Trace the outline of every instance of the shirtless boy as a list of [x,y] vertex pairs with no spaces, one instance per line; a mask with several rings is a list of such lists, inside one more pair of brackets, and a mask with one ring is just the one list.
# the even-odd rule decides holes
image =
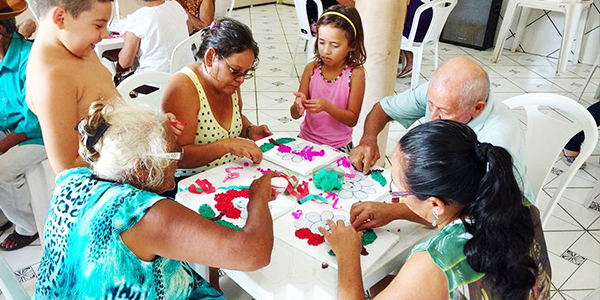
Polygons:
[[39,30],[30,54],[27,70],[26,97],[30,109],[38,116],[48,157],[53,170],[58,173],[66,169],[87,165],[78,154],[78,135],[73,129],[78,119],[87,115],[90,104],[99,99],[112,100],[120,97],[112,81],[112,75],[101,63],[94,51],[95,45],[108,35],[106,27],[111,15],[111,0],[38,0],[38,7],[41,18]]
[[[29,107],[38,117],[41,127],[47,155],[53,170],[57,173],[67,169],[87,165],[78,154],[78,134],[73,129],[79,119],[88,115],[88,109],[91,103],[98,100],[117,101],[120,97],[112,81],[112,75],[101,63],[94,50],[95,44],[108,36],[107,25],[111,16],[111,0],[38,0],[38,7],[41,18],[39,31],[31,51],[27,69],[26,96]],[[173,125],[178,123],[172,114],[166,114]],[[173,128],[177,135],[183,128],[181,124]]]

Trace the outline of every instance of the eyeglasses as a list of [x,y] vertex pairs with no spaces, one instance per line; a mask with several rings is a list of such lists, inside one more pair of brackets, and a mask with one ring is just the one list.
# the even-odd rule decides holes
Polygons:
[[182,147],[181,152],[159,153],[161,154],[146,154],[149,156],[168,159],[180,161],[183,158],[184,154],[184,150]]
[[391,180],[390,179],[389,192],[389,193],[392,197],[392,203],[399,203],[400,201],[400,199],[402,199],[410,195],[414,195],[414,192],[410,191],[393,191],[392,189],[393,185],[393,181]]
[[228,59],[224,58],[223,59],[227,65],[229,70],[234,78],[237,78],[235,79],[242,77],[245,79],[250,79],[254,77],[254,73],[255,71],[254,67],[251,68],[245,72],[242,72],[237,70],[233,68],[227,60]]

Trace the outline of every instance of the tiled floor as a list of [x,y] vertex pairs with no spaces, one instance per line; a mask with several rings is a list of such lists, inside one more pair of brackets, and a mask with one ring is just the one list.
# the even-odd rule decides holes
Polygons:
[[[294,7],[273,4],[235,10],[232,16],[251,26],[260,48],[260,64],[254,79],[248,80],[241,86],[245,114],[253,123],[266,124],[275,132],[287,132],[294,135],[299,131],[300,120],[292,120],[289,116],[289,108],[294,98],[292,92],[297,90],[301,73],[304,67],[305,53],[299,53],[294,63],[292,57],[297,45],[297,25]],[[587,168],[578,172],[561,200],[545,232],[553,270],[552,300],[582,299],[594,289],[600,287],[600,195],[590,195],[600,176],[600,147],[596,146],[594,153],[587,161]],[[551,92],[577,99],[582,89],[591,66],[587,65],[570,66],[565,74],[555,75],[556,60],[543,57],[506,51],[497,65],[490,62],[491,50],[481,51],[441,43],[439,50],[440,63],[458,55],[468,55],[482,64],[489,75],[492,87],[491,97],[501,100],[520,94],[532,92]],[[28,291],[32,292],[41,255],[41,249],[38,243],[18,251],[1,253],[11,266]],[[544,197],[549,199],[561,178],[560,174],[568,167],[562,161],[558,160],[544,188]],[[222,283],[226,296],[231,299],[251,299],[248,295],[226,277],[222,277]],[[594,102],[593,95],[600,82],[600,71],[597,71],[592,81],[585,91],[581,103],[586,107]],[[390,129],[387,151],[389,155],[398,139],[407,131],[398,124],[393,124]],[[431,51],[423,60],[422,82],[429,80],[434,70],[434,57]],[[402,92],[410,87],[410,77],[396,80],[396,93]],[[594,197],[592,208],[584,207],[583,204],[588,197]],[[516,116],[525,121],[525,115],[516,111]],[[1,241],[12,229],[1,234]],[[552,111],[548,111],[558,117],[563,117]],[[302,51],[302,43],[297,47]]]

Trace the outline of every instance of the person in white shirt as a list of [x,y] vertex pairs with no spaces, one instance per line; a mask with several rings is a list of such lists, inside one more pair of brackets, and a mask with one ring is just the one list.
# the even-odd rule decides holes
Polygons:
[[138,0],[142,7],[127,17],[124,38],[124,44],[118,56],[118,62],[119,66],[125,69],[131,67],[134,63],[136,56],[139,64],[134,72],[157,71],[170,72],[170,67],[171,55],[174,49],[178,44],[189,36],[188,25],[188,15],[181,5],[176,1],[154,0]]

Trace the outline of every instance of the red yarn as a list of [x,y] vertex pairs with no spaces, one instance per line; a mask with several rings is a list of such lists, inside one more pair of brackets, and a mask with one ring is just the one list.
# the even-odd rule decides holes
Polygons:
[[241,214],[240,210],[233,206],[232,200],[241,197],[245,198],[249,198],[249,189],[244,189],[240,190],[230,189],[223,193],[215,195],[215,199],[216,203],[215,207],[219,212],[224,213],[226,217],[233,219],[238,219]]
[[300,239],[307,239],[307,243],[312,246],[317,246],[323,243],[324,241],[324,236],[322,235],[313,233],[310,229],[306,228],[300,228],[295,231],[295,236]]

